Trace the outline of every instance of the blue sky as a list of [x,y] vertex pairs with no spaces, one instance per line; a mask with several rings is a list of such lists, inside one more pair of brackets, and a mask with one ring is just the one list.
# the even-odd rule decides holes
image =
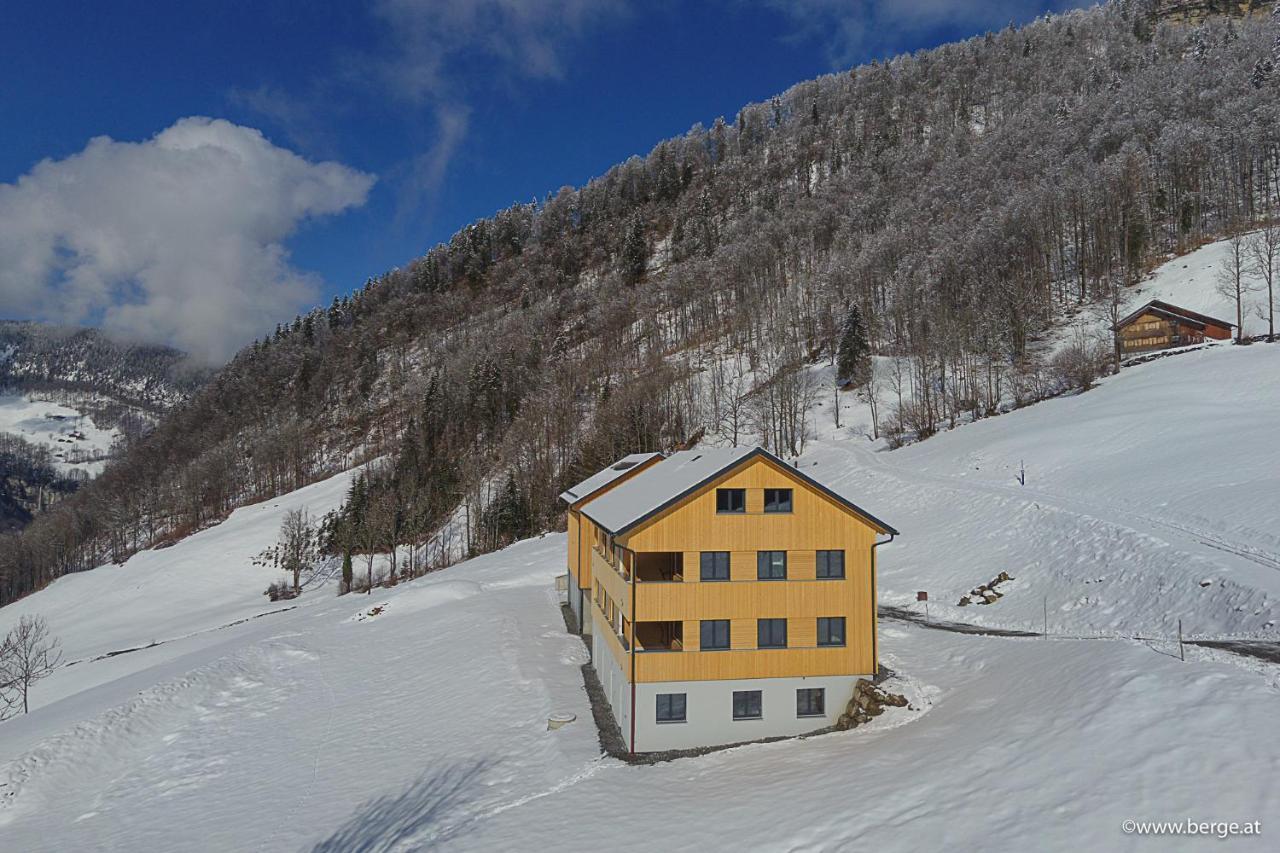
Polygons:
[[[215,361],[298,310],[352,290],[370,276],[408,261],[472,220],[590,178],[660,141],[827,71],[963,37],[1079,3],[1032,0],[884,2],[880,0],[702,0],[390,0],[322,5],[271,0],[178,4],[130,0],[91,4],[55,2],[10,5],[0,37],[0,128],[0,315],[95,323],[125,335],[177,344]],[[210,117],[224,122],[175,126],[187,117]]]

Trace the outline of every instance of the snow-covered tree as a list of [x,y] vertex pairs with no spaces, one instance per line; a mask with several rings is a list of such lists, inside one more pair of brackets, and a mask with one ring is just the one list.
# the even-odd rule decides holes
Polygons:
[[847,311],[843,322],[837,357],[837,377],[841,384],[849,383],[859,387],[863,386],[870,380],[871,366],[871,350],[867,328],[857,304],[852,304]]

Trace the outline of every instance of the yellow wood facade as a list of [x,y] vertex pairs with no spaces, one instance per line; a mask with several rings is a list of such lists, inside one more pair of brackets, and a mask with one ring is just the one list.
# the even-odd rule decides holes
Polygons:
[[[765,457],[755,455],[612,541],[587,516],[579,517],[578,547],[587,548],[595,589],[592,598],[597,621],[614,629],[603,631],[622,671],[642,682],[872,674],[876,669],[876,607],[873,543],[887,530],[794,475],[789,467]],[[679,651],[655,651],[636,646],[634,624],[678,623],[683,636]],[[682,581],[647,581],[631,568],[637,558],[660,553],[682,555]],[[758,619],[787,619],[787,648],[757,649]],[[701,620],[729,620],[730,650],[700,650]],[[761,551],[786,551],[786,580],[758,580],[756,555]],[[730,580],[701,581],[701,552],[729,552]],[[818,647],[817,627],[819,617],[845,618],[845,644]],[[816,555],[819,550],[844,552],[844,578],[816,578]],[[745,489],[746,513],[717,513],[717,489]],[[764,512],[764,489],[792,489],[792,510],[785,513]]]
[[580,509],[592,500],[602,496],[662,459],[657,455],[636,465],[608,484],[580,500],[570,505],[567,515],[568,555],[568,574],[575,579],[580,589],[590,589],[592,585],[591,547],[593,526],[589,518],[582,516]]

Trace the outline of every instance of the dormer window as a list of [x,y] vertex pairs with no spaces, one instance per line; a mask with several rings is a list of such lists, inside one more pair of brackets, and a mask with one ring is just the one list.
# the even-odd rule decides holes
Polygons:
[[716,489],[716,505],[717,513],[726,514],[742,514],[746,512],[745,489]]

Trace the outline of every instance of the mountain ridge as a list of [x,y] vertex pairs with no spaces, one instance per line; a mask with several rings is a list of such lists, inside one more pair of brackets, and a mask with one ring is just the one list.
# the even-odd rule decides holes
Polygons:
[[942,425],[1031,402],[1054,388],[1035,346],[1065,313],[1113,306],[1158,261],[1268,214],[1274,204],[1267,181],[1280,158],[1269,136],[1280,112],[1276,83],[1255,70],[1274,42],[1273,26],[1258,19],[1193,34],[1181,26],[1136,27],[1144,3],[1114,2],[819,78],[658,145],[590,182],[476,222],[422,256],[245,349],[63,512],[46,513],[0,557],[0,599],[19,595],[65,573],[124,558],[146,544],[208,526],[245,502],[281,493],[366,460],[380,459],[329,545],[339,550],[427,546],[447,524],[465,528],[463,553],[482,552],[559,523],[558,490],[626,453],[675,447],[697,436],[730,444],[751,430],[775,451],[794,456],[807,439],[805,362],[834,358],[852,307],[859,309],[873,353],[900,357],[903,371],[874,391],[883,406],[880,427],[899,436],[926,437]]

